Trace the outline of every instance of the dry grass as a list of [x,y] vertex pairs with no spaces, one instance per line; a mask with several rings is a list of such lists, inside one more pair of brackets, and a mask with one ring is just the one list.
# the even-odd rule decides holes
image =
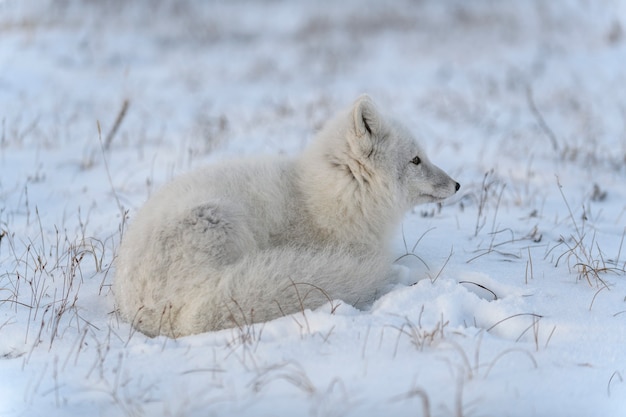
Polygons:
[[590,234],[586,227],[587,216],[583,205],[583,213],[578,221],[575,216],[562,189],[562,186],[557,177],[557,184],[561,195],[568,212],[570,219],[575,231],[568,238],[561,236],[560,242],[548,251],[545,258],[555,249],[560,246],[565,246],[566,250],[561,253],[556,259],[555,266],[559,266],[559,263],[564,260],[570,270],[575,270],[579,280],[584,280],[591,286],[601,287],[605,289],[610,290],[609,286],[603,277],[609,273],[618,275],[622,275],[626,273],[624,266],[620,267],[619,262],[624,239],[623,233],[617,256],[613,261],[607,259],[599,244],[596,239],[596,232],[592,230]]

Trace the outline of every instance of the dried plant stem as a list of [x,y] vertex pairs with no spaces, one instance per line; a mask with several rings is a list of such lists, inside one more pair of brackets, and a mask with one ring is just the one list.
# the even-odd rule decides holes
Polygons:
[[526,96],[529,107],[538,124],[541,129],[551,141],[554,152],[559,150],[558,141],[555,134],[550,128],[543,117],[541,113],[536,106],[534,101],[532,88],[529,84],[526,89]]
[[127,112],[129,105],[129,100],[125,99],[114,123],[113,126],[107,135],[104,143],[103,148],[106,151],[108,151],[113,139],[119,128]]

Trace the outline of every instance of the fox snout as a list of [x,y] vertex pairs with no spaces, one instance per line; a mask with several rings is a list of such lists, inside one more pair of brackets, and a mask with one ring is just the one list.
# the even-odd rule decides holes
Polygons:
[[436,165],[431,165],[428,177],[431,179],[431,189],[429,193],[437,200],[442,200],[455,194],[461,187],[460,183],[452,178],[444,171]]

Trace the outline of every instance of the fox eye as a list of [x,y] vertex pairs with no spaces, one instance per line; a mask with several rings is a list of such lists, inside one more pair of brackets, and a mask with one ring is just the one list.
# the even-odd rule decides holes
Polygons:
[[421,160],[419,156],[415,156],[417,157],[414,157],[411,161],[413,164],[418,165],[421,163]]

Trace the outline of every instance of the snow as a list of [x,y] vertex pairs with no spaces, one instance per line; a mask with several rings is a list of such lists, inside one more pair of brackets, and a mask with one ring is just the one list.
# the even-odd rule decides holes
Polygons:
[[[622,1],[408,1],[389,3],[369,1],[169,1],[3,0],[0,9],[0,416],[132,415],[165,416],[363,416],[367,415],[428,416],[626,416],[626,88],[626,4]],[[329,116],[366,91],[390,113],[404,119],[423,141],[431,159],[463,184],[459,194],[442,205],[419,206],[407,215],[392,244],[408,282],[381,296],[368,311],[359,311],[336,300],[320,308],[261,324],[177,339],[147,338],[117,318],[110,288],[115,271],[114,256],[127,223],[153,191],[180,173],[226,157],[264,153],[295,153],[302,149]],[[129,106],[115,135],[106,142],[125,100]]]

